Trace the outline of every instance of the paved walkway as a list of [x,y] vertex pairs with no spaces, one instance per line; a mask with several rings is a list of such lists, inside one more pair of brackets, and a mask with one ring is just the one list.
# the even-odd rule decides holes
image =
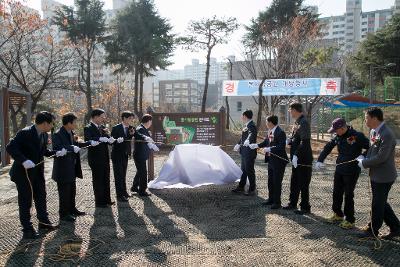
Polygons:
[[[381,250],[373,250],[373,241],[361,241],[354,237],[355,230],[345,231],[335,226],[323,222],[322,218],[331,214],[332,169],[314,174],[311,189],[313,215],[303,217],[284,210],[273,211],[260,205],[266,196],[266,172],[265,165],[260,157],[256,165],[257,180],[259,192],[257,198],[231,194],[232,185],[220,186],[207,186],[196,189],[178,190],[174,189],[154,191],[150,198],[144,199],[135,196],[130,199],[129,203],[118,204],[108,209],[95,209],[93,199],[90,173],[87,164],[83,165],[85,178],[78,181],[78,193],[77,204],[79,208],[86,211],[88,215],[77,219],[76,225],[61,224],[60,229],[48,234],[37,242],[31,244],[21,241],[15,192],[11,183],[1,179],[0,202],[1,219],[0,224],[0,266],[31,266],[35,265],[48,266],[117,266],[252,266],[400,266],[400,243],[384,242]],[[356,192],[357,226],[363,226],[368,221],[369,202],[368,177],[364,174],[360,177]],[[53,181],[47,181],[48,203],[51,220],[57,222],[58,203],[56,186]],[[79,256],[73,257],[73,261],[61,261],[55,254],[72,239],[79,244]],[[396,212],[400,216],[400,186],[397,182],[391,191],[390,200]],[[289,169],[287,169],[283,189],[283,199],[286,204],[289,188]],[[166,156],[158,156],[155,161],[158,170],[165,160]],[[130,161],[129,170],[129,185],[134,175],[134,166]],[[239,163],[238,156],[232,153],[233,158]]]

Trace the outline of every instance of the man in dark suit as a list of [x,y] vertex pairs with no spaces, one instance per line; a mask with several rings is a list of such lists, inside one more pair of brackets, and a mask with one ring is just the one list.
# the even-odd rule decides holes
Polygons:
[[48,157],[55,156],[63,156],[67,153],[65,149],[56,152],[52,151],[47,148],[48,140],[48,133],[53,127],[54,116],[50,113],[46,111],[42,111],[36,115],[35,121],[35,125],[23,129],[17,132],[16,136],[9,143],[6,148],[8,152],[14,160],[13,164],[10,170],[10,175],[11,179],[16,185],[18,193],[19,216],[21,224],[23,228],[23,238],[34,239],[38,237],[38,234],[32,226],[30,210],[32,205],[32,200],[34,200],[37,213],[37,217],[39,222],[38,227],[41,230],[54,230],[55,228],[49,220],[47,211],[45,182],[44,171],[44,164],[36,165],[44,160],[44,156]]
[[111,155],[113,166],[114,175],[117,200],[121,202],[127,202],[130,196],[127,191],[126,186],[126,176],[128,163],[128,159],[131,155],[131,142],[134,132],[134,128],[131,126],[133,122],[134,118],[134,114],[129,111],[124,111],[121,115],[122,121],[120,124],[116,125],[112,128],[111,136],[118,141],[114,142]]
[[95,203],[96,207],[104,208],[112,205],[115,203],[111,201],[110,190],[110,163],[108,145],[114,143],[115,139],[111,137],[108,129],[103,125],[106,119],[105,111],[101,109],[93,109],[91,116],[91,121],[84,129],[84,135],[85,141],[97,141],[101,143],[97,146],[88,148],[88,162],[92,172],[93,186],[95,198]]
[[150,137],[150,133],[148,130],[152,124],[152,115],[146,114],[141,118],[141,123],[136,129],[134,134],[135,140],[133,157],[137,170],[133,183],[131,190],[133,192],[138,192],[139,196],[146,197],[151,195],[147,191],[147,170],[146,161],[148,160],[151,150],[159,151],[158,147],[154,143],[153,139]]
[[81,166],[80,154],[79,152],[82,147],[99,145],[97,141],[90,141],[83,143],[76,140],[74,131],[77,127],[76,122],[77,118],[75,114],[71,113],[67,113],[62,116],[62,122],[63,126],[55,133],[53,134],[52,141],[53,149],[58,150],[65,149],[69,152],[63,157],[54,159],[52,176],[53,180],[57,182],[57,186],[59,195],[59,215],[61,221],[74,222],[77,216],[85,215],[85,212],[79,211],[76,207],[75,201],[76,193],[76,177],[83,179],[83,176]]
[[257,128],[255,124],[252,119],[254,113],[250,110],[245,110],[242,115],[242,120],[245,125],[244,129],[243,127],[241,138],[234,148],[234,151],[239,151],[241,158],[241,163],[242,175],[239,184],[232,192],[237,193],[242,193],[245,191],[245,187],[248,177],[249,181],[249,188],[245,195],[250,196],[256,195],[256,182],[255,171],[254,166],[257,155],[257,151],[250,148],[249,145],[256,142],[257,136]]
[[[290,147],[290,156],[292,163],[292,171],[290,187],[290,203],[283,209],[289,209],[287,210],[295,209],[295,213],[302,215],[305,214],[310,213],[311,209],[309,198],[309,186],[311,181],[313,156],[311,146],[311,132],[310,125],[303,113],[303,106],[299,103],[294,103],[289,106],[289,110],[293,119],[295,119],[295,122],[291,136],[287,141],[287,143]],[[297,205],[300,193],[301,195],[300,210],[297,210]]]
[[396,141],[394,133],[384,122],[382,110],[376,107],[371,107],[365,114],[365,120],[367,127],[371,128],[370,139],[371,145],[364,160],[363,155],[358,158],[360,168],[368,168],[371,181],[372,197],[371,222],[364,228],[364,232],[361,237],[365,237],[378,236],[379,231],[384,221],[390,229],[389,234],[382,236],[385,240],[400,236],[400,222],[393,210],[388,202],[388,196],[391,188],[397,177],[397,172],[395,164],[395,151]]
[[264,141],[258,144],[250,144],[250,149],[264,148],[265,156],[265,162],[268,163],[268,187],[269,197],[267,201],[262,204],[267,205],[271,205],[271,209],[281,209],[281,200],[282,182],[284,175],[286,166],[288,162],[288,159],[285,148],[286,146],[286,135],[284,131],[279,127],[278,122],[278,117],[274,115],[267,117],[266,122],[267,127],[269,131],[267,136]]
[[[337,147],[338,153],[336,164],[341,164],[336,166],[334,177],[333,194],[333,200],[332,209],[334,214],[327,220],[332,223],[340,222],[339,226],[344,229],[349,229],[353,228],[355,223],[354,210],[354,192],[361,169],[358,166],[356,161],[354,162],[343,164],[342,163],[353,160],[361,154],[363,149],[369,149],[369,141],[364,134],[355,130],[351,127],[346,125],[346,121],[342,118],[337,118],[332,122],[332,126],[328,132],[335,134],[331,141],[326,144],[323,150],[320,154],[315,167],[318,170],[323,168],[323,162],[328,155],[330,154],[334,147]],[[344,213],[342,209],[343,196],[344,194]]]

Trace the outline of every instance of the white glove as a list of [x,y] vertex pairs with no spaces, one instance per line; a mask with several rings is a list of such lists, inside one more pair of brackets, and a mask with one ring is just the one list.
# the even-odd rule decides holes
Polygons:
[[357,160],[364,160],[365,159],[364,155],[359,155],[357,158]]
[[90,145],[93,147],[97,146],[98,144],[99,146],[99,142],[97,141],[90,141]]
[[250,144],[250,142],[247,138],[243,144],[243,146],[244,146],[248,147]]
[[265,147],[264,149],[264,153],[270,153],[271,151],[271,147]]
[[317,163],[316,161],[315,168],[317,170],[322,170],[320,169],[324,168],[324,163],[318,161]]
[[364,159],[357,159],[358,161],[358,165],[361,169],[365,169],[365,168],[362,163]]
[[147,143],[148,147],[154,151],[158,152],[159,150],[159,148],[153,143],[148,143],[148,145]]
[[35,166],[35,165],[31,160],[27,160],[22,163],[22,164],[25,169],[27,169],[34,168]]
[[110,144],[112,144],[117,140],[112,137],[111,136],[108,140],[109,145]]
[[295,155],[294,154],[292,161],[292,166],[295,168],[297,168],[298,164],[298,157]]
[[144,137],[144,138],[146,142],[152,142],[153,143],[154,142],[152,138],[147,136]]
[[124,138],[123,137],[119,137],[117,140],[118,143],[120,143],[124,142]]
[[235,145],[233,150],[236,152],[239,151],[240,147],[240,146],[241,145],[237,144]]
[[107,137],[100,137],[99,140],[99,142],[105,143],[110,141],[109,140]]
[[72,148],[73,146],[74,153],[80,153],[78,152],[82,149],[77,146],[73,145]]
[[67,154],[67,150],[64,148],[61,150],[56,152],[56,157],[62,157],[66,155]]
[[253,149],[251,150],[259,148],[258,144],[251,144],[249,145],[250,149]]
[[158,146],[152,143],[152,147],[153,151],[156,151],[157,152],[161,150],[157,147]]

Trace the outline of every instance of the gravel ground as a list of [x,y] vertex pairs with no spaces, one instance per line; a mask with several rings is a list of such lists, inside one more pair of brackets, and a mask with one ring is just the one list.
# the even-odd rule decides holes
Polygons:
[[[76,266],[158,266],[324,266],[400,266],[400,240],[385,242],[380,250],[374,250],[374,241],[359,241],[355,236],[357,230],[341,230],[338,226],[325,223],[323,218],[331,215],[331,200],[333,177],[333,166],[322,172],[315,172],[312,179],[311,192],[312,216],[299,216],[289,211],[280,210],[274,211],[260,205],[267,195],[266,183],[266,167],[260,155],[256,165],[258,196],[248,197],[241,195],[234,195],[229,191],[236,185],[214,186],[207,186],[195,189],[183,189],[153,190],[150,198],[145,199],[134,196],[126,203],[118,203],[109,209],[96,209],[94,205],[90,171],[85,161],[83,165],[85,178],[78,181],[77,204],[80,209],[86,211],[87,215],[77,219],[75,224],[61,224],[59,229],[45,235],[37,242],[29,243],[21,240],[15,187],[4,174],[0,179],[0,207],[1,211],[0,232],[0,266]],[[368,178],[365,174],[361,174],[356,191],[357,226],[363,226],[368,222],[370,201]],[[48,207],[51,219],[54,223],[58,222],[58,206],[56,184],[49,179],[47,183]],[[62,259],[57,253],[68,241],[79,244],[77,255]],[[390,199],[396,214],[400,216],[400,186],[397,182],[392,188]],[[283,204],[288,201],[290,169],[287,167],[283,187]],[[155,157],[156,174],[167,158],[167,152]],[[128,185],[131,185],[135,170],[133,161],[129,162]],[[229,152],[236,162],[240,162],[237,154]],[[50,177],[50,163],[45,176]],[[112,193],[115,200],[113,181],[112,176]]]

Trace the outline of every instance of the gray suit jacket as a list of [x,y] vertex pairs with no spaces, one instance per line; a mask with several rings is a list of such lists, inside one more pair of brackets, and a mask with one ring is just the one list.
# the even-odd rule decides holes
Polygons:
[[390,183],[396,181],[397,173],[395,163],[395,152],[396,140],[394,134],[390,128],[385,124],[380,128],[377,136],[380,136],[375,143],[371,145],[367,153],[367,157],[363,162],[363,166],[370,169],[369,174],[372,181],[378,183]]

